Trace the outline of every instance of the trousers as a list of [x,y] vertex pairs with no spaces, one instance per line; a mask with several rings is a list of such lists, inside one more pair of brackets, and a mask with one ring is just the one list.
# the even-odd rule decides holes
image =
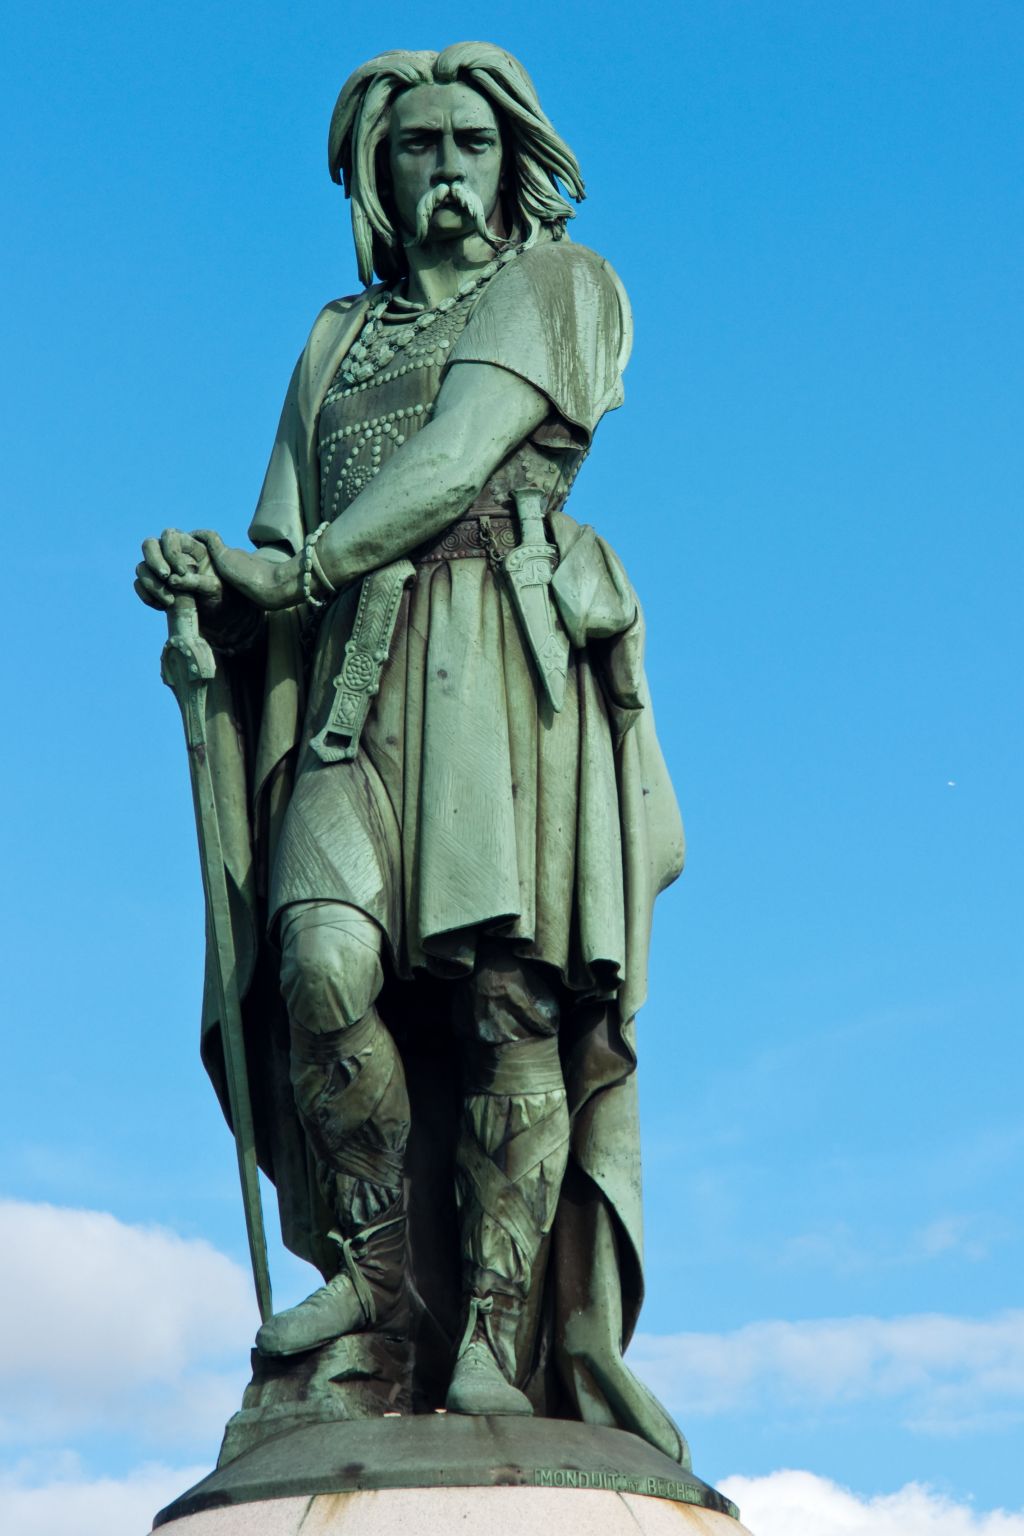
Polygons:
[[[452,983],[452,1019],[461,1061],[462,1105],[456,1156],[456,1195],[460,1216],[464,1284],[469,1294],[526,1299],[540,1245],[552,1226],[568,1153],[569,1123],[558,1046],[559,1001],[556,984],[545,967],[523,961],[497,939],[481,942],[473,975]],[[353,1236],[394,1209],[401,1198],[411,1110],[400,1055],[375,1005],[384,982],[381,929],[359,909],[329,900],[289,904],[281,917],[281,985],[290,1020],[292,1082],[298,1113],[313,1152],[320,1188],[344,1235]]]

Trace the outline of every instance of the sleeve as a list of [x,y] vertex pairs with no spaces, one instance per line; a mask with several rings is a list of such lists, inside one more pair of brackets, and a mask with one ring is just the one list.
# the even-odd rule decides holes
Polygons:
[[532,247],[502,270],[488,286],[451,354],[449,366],[458,362],[482,362],[501,367],[522,377],[550,399],[557,417],[569,427],[572,439],[587,445],[603,413],[623,403],[622,373],[630,352],[632,329],[628,299],[612,267],[594,252],[565,239]]
[[273,448],[257,507],[249,528],[249,536],[253,544],[298,552],[319,511],[318,466],[316,444],[317,423],[323,396],[341,360],[362,323],[369,301],[382,290],[377,286],[360,295],[333,301],[320,312],[291,376]]
[[300,446],[300,422],[298,406],[299,377],[302,358],[293,370],[276,437],[255,513],[248,530],[250,540],[257,545],[285,546],[295,551],[301,547],[303,539],[303,515],[301,491]]

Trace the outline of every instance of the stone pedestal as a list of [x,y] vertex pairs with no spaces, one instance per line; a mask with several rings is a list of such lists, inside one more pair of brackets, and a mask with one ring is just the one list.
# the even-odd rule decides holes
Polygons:
[[550,1532],[557,1536],[750,1536],[745,1527],[726,1514],[645,1495],[599,1491],[516,1487],[473,1487],[361,1491],[279,1499],[215,1509],[181,1518],[161,1528],[171,1536],[454,1536],[544,1536]]
[[747,1536],[734,1506],[714,1489],[633,1434],[564,1420],[507,1417],[483,1418],[427,1414],[303,1426],[280,1434],[225,1464],[158,1514],[153,1526],[163,1536],[448,1536],[455,1530],[478,1536],[532,1536],[548,1530],[575,1536]]

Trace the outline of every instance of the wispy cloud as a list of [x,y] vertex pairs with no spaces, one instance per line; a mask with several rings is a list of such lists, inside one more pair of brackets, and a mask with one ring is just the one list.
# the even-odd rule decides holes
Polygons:
[[968,1504],[957,1503],[918,1483],[909,1483],[896,1493],[864,1498],[835,1483],[806,1471],[782,1470],[760,1478],[733,1476],[722,1481],[720,1486],[740,1507],[742,1523],[758,1536],[1024,1536],[1024,1511],[978,1511]]
[[905,1269],[909,1266],[953,1259],[975,1264],[988,1258],[992,1245],[1006,1236],[990,1216],[948,1213],[936,1217],[922,1225],[884,1240],[876,1234],[872,1239],[843,1221],[820,1231],[798,1234],[784,1240],[778,1250],[778,1262],[782,1267],[805,1269],[815,1267],[843,1276],[885,1270]]
[[725,1334],[638,1335],[630,1351],[631,1364],[664,1400],[683,1415],[709,1415],[787,1405],[793,1410],[819,1412],[851,1403],[885,1399],[893,1402],[905,1427],[925,1433],[959,1433],[997,1422],[1003,1427],[1024,1418],[1024,1311],[1014,1310],[981,1320],[929,1313],[895,1318],[859,1317],[793,1322],[765,1320]]
[[908,1248],[908,1257],[930,1259],[958,1253],[972,1262],[980,1262],[989,1256],[989,1243],[980,1230],[978,1221],[970,1217],[950,1215],[934,1219],[912,1233]]
[[109,1431],[159,1438],[177,1446],[215,1444],[226,1417],[238,1406],[256,1316],[248,1278],[238,1266],[203,1240],[186,1240],[164,1228],[127,1225],[106,1213],[0,1199],[0,1395],[2,1402],[18,1407],[0,1413],[0,1439],[10,1445],[55,1444],[82,1433]]

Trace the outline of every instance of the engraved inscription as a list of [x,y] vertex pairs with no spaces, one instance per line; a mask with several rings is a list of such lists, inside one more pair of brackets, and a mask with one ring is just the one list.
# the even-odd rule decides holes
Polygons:
[[703,1503],[701,1488],[687,1482],[650,1476],[644,1477],[598,1470],[590,1471],[560,1468],[537,1468],[534,1472],[534,1485],[542,1487],[594,1489],[604,1491],[636,1493],[699,1505]]

